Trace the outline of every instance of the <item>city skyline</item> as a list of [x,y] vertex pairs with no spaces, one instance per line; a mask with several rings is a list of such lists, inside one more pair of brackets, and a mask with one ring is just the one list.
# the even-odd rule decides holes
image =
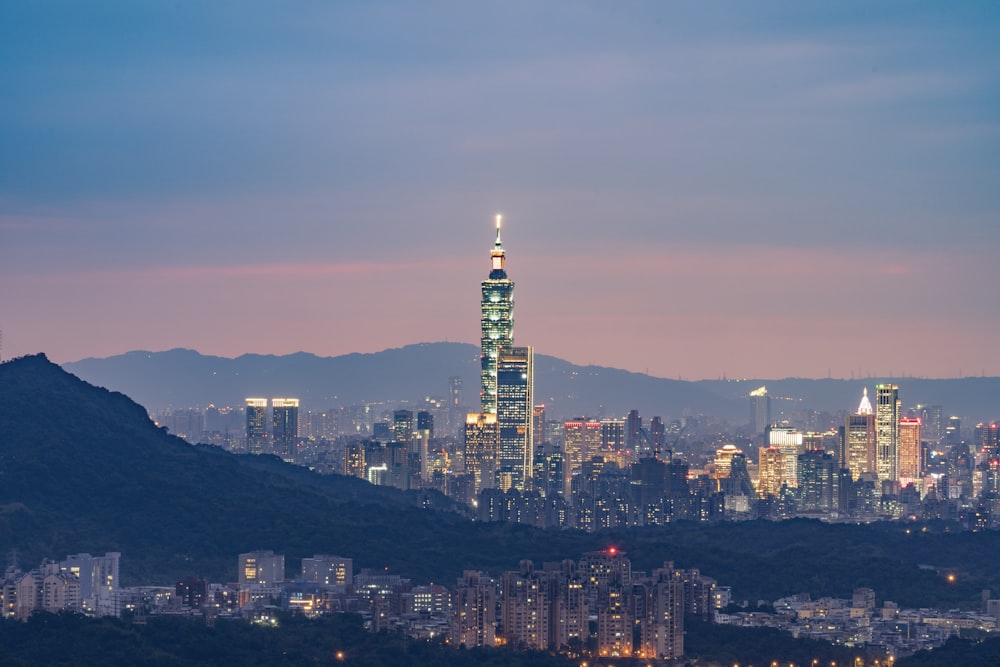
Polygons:
[[[59,362],[184,346],[220,356],[309,352],[328,357],[444,340],[477,343],[477,290],[492,217],[502,212],[511,274],[518,281],[518,341],[529,341],[539,354],[670,378],[959,376],[1000,375],[1000,362],[990,354],[1000,322],[997,300],[1000,197],[994,187],[999,169],[997,9],[985,2],[945,8],[929,4],[673,7],[642,3],[623,11],[597,5],[433,5],[428,10],[383,4],[355,8],[307,2],[294,15],[260,3],[227,8],[179,5],[62,7],[59,12],[15,1],[0,8],[0,23],[17,27],[0,46],[11,84],[0,112],[0,321],[4,358],[42,351]],[[279,304],[281,317],[264,317],[248,304]]]

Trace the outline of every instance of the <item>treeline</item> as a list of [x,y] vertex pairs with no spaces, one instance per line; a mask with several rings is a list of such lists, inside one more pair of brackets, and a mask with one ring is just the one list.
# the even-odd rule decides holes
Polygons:
[[416,667],[567,667],[576,663],[560,657],[536,652],[519,652],[503,649],[457,649],[438,641],[419,641],[388,633],[373,634],[364,630],[361,618],[355,615],[336,615],[314,620],[292,615],[280,615],[277,627],[255,625],[241,620],[219,619],[212,628],[202,622],[183,617],[153,617],[141,626],[110,618],[93,619],[73,614],[35,614],[25,623],[10,621],[0,621],[0,665],[7,667],[105,666],[182,667],[214,667],[227,664],[249,667],[298,667],[312,665],[341,665],[356,667],[397,667],[401,665]]

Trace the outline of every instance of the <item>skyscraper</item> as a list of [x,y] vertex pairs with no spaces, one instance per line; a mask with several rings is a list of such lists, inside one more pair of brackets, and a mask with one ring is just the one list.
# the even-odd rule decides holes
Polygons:
[[496,468],[496,462],[498,442],[498,427],[496,414],[482,413],[469,413],[466,418],[465,431],[465,448],[464,457],[466,472],[473,477],[472,497],[476,497],[483,488],[494,488],[494,472]]
[[530,487],[533,459],[533,349],[529,347],[503,347],[499,350],[497,366],[497,398],[496,411],[499,434],[499,445],[497,461],[498,487],[505,491],[512,487],[522,491]]
[[266,398],[246,398],[246,449],[249,454],[262,454],[266,451],[267,435],[267,408],[268,402]]
[[751,433],[756,436],[764,433],[766,428],[771,425],[771,410],[770,397],[766,389],[766,385],[754,390],[749,393],[749,412]]
[[875,413],[876,433],[876,471],[879,481],[895,481],[899,479],[899,423],[901,404],[898,395],[898,386],[894,384],[877,384],[876,389],[876,409]]
[[295,398],[272,398],[272,438],[274,454],[290,462],[294,460],[295,454],[295,443],[298,437],[298,421],[299,399]]
[[491,255],[491,271],[488,278],[481,283],[482,292],[481,311],[481,397],[483,413],[495,414],[497,410],[497,365],[500,348],[513,346],[513,295],[514,283],[507,276],[505,269],[505,256],[500,237],[501,215],[496,216],[496,240]]
[[875,416],[867,394],[867,388],[864,388],[862,397],[857,413],[847,415],[842,439],[841,448],[840,466],[849,470],[851,474],[852,480],[857,480],[863,472],[875,472],[875,449],[876,441]]
[[918,489],[922,490],[922,482],[921,478],[923,469],[922,442],[922,420],[918,417],[913,418],[901,417],[899,423],[899,478],[906,484],[916,481]]

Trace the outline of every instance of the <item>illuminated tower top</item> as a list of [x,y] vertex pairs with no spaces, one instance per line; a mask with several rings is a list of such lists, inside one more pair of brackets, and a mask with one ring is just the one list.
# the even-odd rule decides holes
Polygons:
[[513,346],[513,295],[514,283],[508,278],[504,267],[505,255],[500,238],[501,216],[496,215],[496,239],[491,254],[491,270],[487,279],[482,281],[481,320],[481,398],[483,413],[497,414],[497,365],[500,348]]
[[489,279],[506,279],[507,277],[504,269],[505,259],[505,254],[502,246],[500,234],[502,221],[502,217],[499,213],[496,217],[496,238],[494,246],[491,252],[491,258],[492,268]]
[[870,415],[874,414],[874,412],[867,393],[867,387],[865,387],[863,391],[863,396],[860,403],[857,414],[862,415]]

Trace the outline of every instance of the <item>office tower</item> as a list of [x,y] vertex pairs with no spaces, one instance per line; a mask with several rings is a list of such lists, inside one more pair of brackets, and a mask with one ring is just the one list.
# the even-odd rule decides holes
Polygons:
[[838,496],[836,492],[837,474],[837,465],[833,456],[819,450],[812,450],[798,456],[799,485],[798,487],[799,511],[816,511],[829,512],[835,509]]
[[654,416],[650,421],[649,431],[650,439],[650,446],[655,456],[659,457],[666,445],[666,433],[665,426],[660,416]]
[[264,587],[274,586],[280,584],[284,581],[284,555],[277,555],[269,550],[264,551],[257,551],[239,554],[238,561],[238,568],[239,584],[241,588],[250,585],[258,585]]
[[716,455],[714,461],[714,472],[713,477],[718,480],[730,477],[731,464],[734,456],[738,454],[743,455],[742,450],[731,444],[726,444],[721,448],[716,450]]
[[430,440],[434,434],[434,427],[433,416],[430,412],[424,411],[417,412],[417,428],[414,436],[414,440],[418,448],[421,479],[426,483],[431,482],[432,478],[433,469],[429,460],[430,452]]
[[462,401],[463,381],[461,376],[453,376],[449,378],[449,399],[448,404],[450,408],[460,408],[462,405]]
[[455,647],[495,646],[495,640],[497,591],[495,581],[479,571],[465,571],[462,578],[458,580],[453,595],[452,609],[451,642]]
[[894,384],[877,384],[876,389],[876,409],[875,413],[876,431],[876,473],[880,482],[887,481],[895,481],[899,479],[899,446],[898,431],[901,403],[898,396],[898,386]]
[[533,448],[537,451],[542,444],[546,441],[545,424],[545,404],[534,405],[532,416],[532,426]]
[[862,397],[857,413],[846,416],[841,446],[840,466],[849,470],[853,480],[857,480],[862,473],[875,472],[876,448],[876,438],[875,415],[867,394],[867,388],[864,388]]
[[615,452],[620,451],[626,448],[625,427],[625,421],[618,419],[606,418],[601,420],[601,450],[607,452]]
[[803,434],[790,427],[781,427],[770,425],[765,428],[766,445],[776,447],[782,452],[784,459],[784,473],[781,482],[791,488],[797,487],[797,456],[802,452]]
[[759,388],[749,392],[749,418],[751,434],[756,436],[764,433],[766,428],[771,425],[771,406],[770,397],[767,392],[765,385]]
[[916,415],[922,418],[922,438],[936,446],[943,436],[943,410],[941,405],[918,405],[916,409]]
[[246,449],[249,454],[264,454],[267,447],[267,408],[268,402],[266,398],[246,398]]
[[637,409],[632,409],[628,414],[625,421],[626,443],[626,448],[631,451],[636,459],[643,458],[650,455],[643,438],[642,420]]
[[601,440],[601,422],[580,417],[574,420],[564,422],[564,444],[563,448],[564,464],[564,471],[567,478],[579,472],[584,461],[588,460],[599,452]]
[[482,292],[481,313],[481,397],[483,413],[495,414],[497,409],[497,365],[500,348],[513,346],[513,294],[514,284],[507,276],[505,269],[505,256],[500,238],[501,216],[496,216],[496,240],[491,255],[491,271],[488,278],[481,283]]
[[465,433],[465,447],[464,456],[466,472],[473,477],[472,496],[476,497],[483,488],[494,488],[497,453],[499,442],[499,435],[497,415],[486,413],[469,413],[466,418]]
[[302,558],[302,579],[308,582],[326,585],[348,586],[353,584],[353,559],[332,555],[315,555],[311,558]]
[[496,411],[499,435],[499,444],[497,462],[497,487],[505,491],[512,487],[522,491],[530,488],[532,467],[534,457],[533,448],[533,347],[502,347],[499,351],[497,366],[497,394]]
[[273,453],[286,461],[292,462],[295,457],[295,444],[298,437],[298,421],[299,399],[295,398],[272,398],[272,433]]
[[779,497],[785,474],[785,455],[777,446],[771,446],[759,449],[757,494],[763,498],[770,496]]
[[393,416],[392,437],[395,442],[406,443],[408,447],[412,438],[414,423],[413,412],[405,409],[394,410]]
[[981,422],[974,427],[973,442],[979,452],[991,456],[997,456],[998,449],[1000,449],[1000,425],[996,422],[985,423]]
[[917,482],[918,488],[922,490],[923,456],[922,441],[922,420],[918,417],[913,418],[901,417],[899,423],[899,478],[904,486],[911,482]]

